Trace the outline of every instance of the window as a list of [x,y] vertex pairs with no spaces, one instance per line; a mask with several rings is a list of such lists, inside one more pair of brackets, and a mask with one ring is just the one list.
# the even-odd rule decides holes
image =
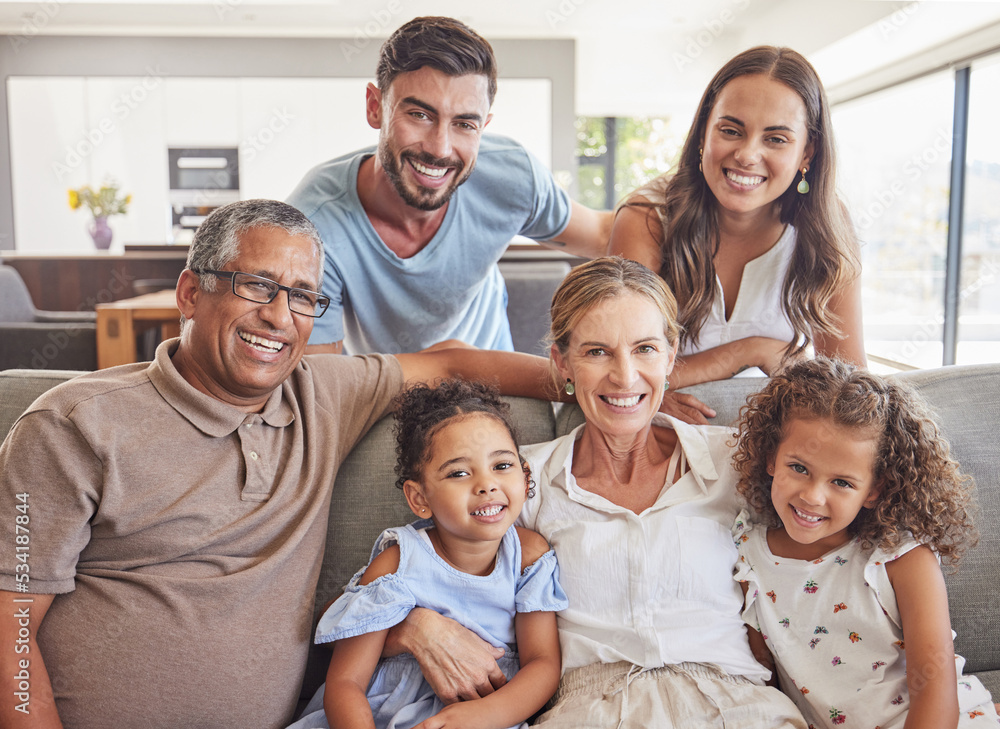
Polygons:
[[578,200],[589,207],[599,209],[612,209],[627,194],[670,169],[679,158],[686,131],[671,122],[670,118],[654,117],[620,118],[606,117],[579,117],[576,122],[578,170]]
[[1000,146],[996,141],[996,121],[1000,116],[1000,97],[995,93],[1000,86],[1000,55],[972,65],[970,82],[969,123],[966,159],[966,181],[961,276],[958,298],[959,304],[957,364],[1000,362],[1000,204]]
[[868,354],[915,367],[937,367],[943,363],[944,282],[947,245],[954,81],[951,73],[940,73],[842,104],[832,111],[838,154],[838,190],[849,208],[861,241],[865,341]]

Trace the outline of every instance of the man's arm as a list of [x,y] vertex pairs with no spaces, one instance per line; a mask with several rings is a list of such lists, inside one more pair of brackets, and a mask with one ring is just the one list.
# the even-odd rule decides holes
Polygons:
[[57,712],[47,669],[36,640],[38,630],[55,596],[50,594],[17,593],[0,590],[0,697],[0,726],[16,729],[59,729],[63,726]]
[[[528,354],[464,348],[436,349],[431,348],[422,352],[396,355],[403,369],[405,382],[422,382],[433,384],[437,379],[457,377],[494,383],[503,395],[529,397],[553,401],[575,401],[553,381],[548,359]],[[706,417],[714,417],[716,411],[693,396],[685,393],[667,392],[660,410],[690,423],[707,423]],[[675,384],[675,376],[671,374],[671,389],[706,381],[700,378]],[[731,376],[731,371],[717,379]]]
[[390,656],[406,653],[412,654],[420,666],[424,677],[441,700],[446,704],[488,696],[506,683],[506,678],[496,661],[505,653],[494,647],[460,624],[432,610],[417,607],[413,609],[402,622],[389,629],[382,656]]
[[551,377],[547,359],[529,354],[465,348],[437,349],[432,348],[421,352],[395,355],[401,365],[405,382],[423,382],[432,384],[438,379],[460,377],[467,380],[476,380],[495,384],[503,395],[530,397],[546,400],[564,400],[568,398],[556,387]]
[[571,213],[569,222],[564,230],[552,240],[539,242],[543,245],[585,258],[592,259],[606,255],[607,247],[615,214],[610,211],[593,210],[575,201],[571,201]]

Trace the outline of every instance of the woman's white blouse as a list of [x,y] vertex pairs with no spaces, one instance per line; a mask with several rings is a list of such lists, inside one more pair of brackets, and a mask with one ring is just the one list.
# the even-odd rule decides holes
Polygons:
[[[712,306],[699,330],[697,344],[688,343],[678,354],[683,357],[752,336],[763,336],[791,343],[796,334],[784,309],[783,287],[795,248],[797,238],[795,228],[789,224],[777,242],[767,251],[746,263],[733,309],[728,319],[725,313],[725,300],[721,282],[716,275]],[[666,187],[672,175],[668,173],[652,180],[632,194],[631,198],[641,198],[653,203],[661,225],[666,226],[664,208]],[[763,372],[755,367],[742,372],[737,376],[764,376]]]
[[[779,240],[766,252],[747,262],[744,268],[736,300],[730,316],[726,319],[724,293],[721,283],[716,275],[714,296],[710,312],[699,330],[697,346],[687,345],[680,355],[684,356],[703,351],[737,340],[754,336],[768,337],[786,342],[792,341],[796,334],[783,308],[783,286],[796,244],[796,233],[793,226],[788,225]],[[755,373],[759,376],[764,374],[754,367]]]
[[729,674],[745,676],[760,683],[770,675],[752,656],[742,618],[743,595],[731,576],[738,556],[729,531],[740,507],[735,490],[736,476],[730,465],[732,429],[716,426],[692,426],[665,415],[656,415],[653,424],[675,428],[690,470],[673,485],[665,486],[654,504],[639,515],[579,487],[570,471],[575,443],[585,425],[554,441],[521,448],[538,486],[536,495],[527,501],[518,522],[544,535],[555,548],[560,567],[560,579],[569,599],[569,607],[557,614],[564,672],[589,664],[627,661],[646,668],[690,662],[714,664]]

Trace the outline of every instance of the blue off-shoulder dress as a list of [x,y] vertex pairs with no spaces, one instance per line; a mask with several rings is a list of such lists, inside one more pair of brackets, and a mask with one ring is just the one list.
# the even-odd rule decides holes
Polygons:
[[[421,520],[403,527],[383,531],[372,550],[372,559],[393,543],[400,547],[399,569],[364,586],[358,584],[365,570],[356,573],[340,596],[320,618],[315,637],[316,643],[324,643],[390,628],[402,621],[413,607],[429,608],[460,623],[486,641],[507,652],[497,663],[509,680],[519,669],[515,640],[514,617],[516,612],[560,611],[569,604],[558,580],[558,565],[551,549],[521,573],[521,543],[513,525],[503,536],[493,573],[481,577],[456,570],[437,555],[426,530],[434,525],[430,520]],[[409,729],[445,708],[426,681],[413,655],[404,654],[380,661],[367,692],[377,729]],[[288,729],[328,728],[321,688],[303,711],[303,716]]]

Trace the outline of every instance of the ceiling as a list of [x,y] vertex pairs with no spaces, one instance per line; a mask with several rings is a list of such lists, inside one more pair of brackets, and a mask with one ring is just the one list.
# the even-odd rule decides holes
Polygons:
[[366,35],[386,35],[404,20],[419,15],[447,15],[461,19],[485,35],[499,37],[570,37],[593,31],[654,31],[677,35],[699,30],[704,22],[717,18],[728,8],[736,14],[752,5],[754,12],[764,12],[783,4],[784,0],[706,0],[696,3],[685,0],[632,0],[626,4],[601,0],[513,0],[478,2],[459,0],[115,0],[108,2],[86,2],[78,0],[57,0],[53,2],[14,2],[2,0],[0,4],[0,30],[7,32],[21,30],[25,24],[36,25],[44,33],[138,33],[153,30],[164,33],[339,36],[359,33]]
[[666,112],[692,103],[713,72],[739,50],[761,43],[792,46],[812,59],[829,89],[870,76],[874,69],[918,57],[944,42],[959,42],[971,33],[987,34],[979,46],[1000,48],[1000,1],[941,0],[902,3],[891,0],[573,0],[257,0],[115,0],[104,2],[61,0],[15,2],[0,0],[0,33],[28,37],[43,35],[350,37],[362,42],[378,42],[403,22],[418,15],[449,15],[463,20],[487,38],[571,38],[577,42],[577,112],[596,115],[633,115]]

